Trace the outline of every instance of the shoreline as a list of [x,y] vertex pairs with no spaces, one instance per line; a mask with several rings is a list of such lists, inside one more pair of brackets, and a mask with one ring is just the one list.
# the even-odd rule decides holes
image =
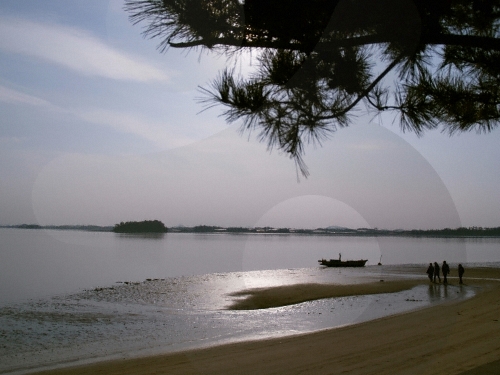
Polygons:
[[[465,281],[469,286],[479,290],[471,299],[451,301],[428,307],[352,325],[311,333],[272,339],[240,342],[205,348],[138,358],[122,359],[31,373],[40,375],[89,374],[115,374],[138,375],[154,373],[183,374],[293,374],[297,373],[328,374],[345,372],[351,374],[407,374],[414,373],[439,374],[443,373],[464,375],[487,374],[489,369],[497,369],[500,356],[500,269],[482,268],[471,268],[466,270]],[[458,279],[452,277],[449,283],[456,287]]]
[[89,232],[112,233],[145,236],[151,235],[168,234],[188,234],[219,235],[223,234],[234,235],[289,235],[314,236],[383,237],[403,237],[426,238],[500,238],[500,227],[482,228],[463,228],[447,229],[425,230],[408,230],[370,229],[360,228],[354,229],[346,228],[339,230],[333,230],[326,228],[309,229],[289,228],[268,228],[268,231],[263,228],[224,227],[200,225],[199,228],[211,228],[207,230],[197,230],[196,227],[172,227],[165,231],[114,232],[113,226],[83,225],[53,225],[43,226],[36,224],[18,224],[16,225],[0,225],[0,229],[44,230],[81,231]]

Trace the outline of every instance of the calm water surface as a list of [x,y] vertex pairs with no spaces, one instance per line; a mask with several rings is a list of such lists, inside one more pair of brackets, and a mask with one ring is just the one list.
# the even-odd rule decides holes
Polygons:
[[317,267],[317,260],[323,258],[337,258],[340,252],[344,259],[368,259],[367,265],[376,265],[382,257],[383,265],[408,264],[425,264],[430,262],[446,260],[450,263],[477,263],[500,262],[500,238],[445,239],[397,237],[339,237],[284,235],[226,235],[181,234],[171,233],[155,237],[136,236],[77,231],[0,229],[0,305],[32,298],[46,297],[101,286],[108,286],[120,281],[142,281],[148,278],[161,278],[229,272]]
[[[417,267],[422,267],[422,276],[413,276],[425,278],[425,263],[446,260],[454,267],[458,262],[500,266],[500,239],[439,239],[383,237],[335,237],[284,235],[233,235],[169,234],[154,237],[134,236],[90,232],[0,229],[0,373],[27,373],[30,369],[45,366],[81,363],[101,358],[121,358],[132,355],[178,350],[235,341],[303,333],[367,320],[393,313],[409,310],[454,298],[468,298],[474,291],[457,285],[420,287],[405,292],[387,295],[327,299],[278,308],[250,311],[234,311],[226,309],[234,299],[230,294],[248,288],[304,283],[339,283],[358,282],[371,278],[387,278],[393,273],[409,272]],[[318,267],[317,260],[321,258],[336,258],[340,252],[344,259],[369,259],[368,266],[362,269],[335,269]],[[384,266],[375,266],[381,258]]]

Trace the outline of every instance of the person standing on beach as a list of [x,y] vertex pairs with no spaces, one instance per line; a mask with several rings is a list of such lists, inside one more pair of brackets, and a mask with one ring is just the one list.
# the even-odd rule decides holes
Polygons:
[[440,275],[440,268],[437,262],[434,262],[434,282],[436,282],[436,279],[439,279],[439,282],[441,282]]
[[444,281],[443,279],[444,284],[447,284],[447,276],[450,272],[450,270],[449,265],[445,262],[447,261],[443,261],[442,267],[441,268],[443,276]]
[[463,266],[460,264],[459,263],[458,268],[459,284],[463,284],[462,278],[465,271]]
[[427,273],[430,280],[432,283],[433,279],[434,272],[434,268],[432,264],[433,263],[430,263],[428,268],[427,269],[426,273]]

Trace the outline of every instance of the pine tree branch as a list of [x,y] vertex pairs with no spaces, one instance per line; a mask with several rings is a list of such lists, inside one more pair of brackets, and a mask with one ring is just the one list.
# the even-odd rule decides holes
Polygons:
[[321,120],[335,119],[337,117],[342,116],[346,114],[351,110],[364,98],[368,96],[368,95],[376,86],[395,66],[401,62],[404,57],[404,53],[397,57],[390,65],[389,63],[388,67],[361,93],[358,96],[353,102],[341,111],[328,116],[317,117]]

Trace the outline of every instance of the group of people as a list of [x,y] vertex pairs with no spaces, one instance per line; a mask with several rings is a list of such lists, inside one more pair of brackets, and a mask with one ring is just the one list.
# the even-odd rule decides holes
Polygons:
[[[442,272],[443,278],[443,283],[448,284],[447,277],[450,273],[450,268],[446,261],[443,261],[441,268],[437,262],[434,262],[434,264],[430,263],[428,268],[426,272],[431,282],[437,283],[437,280],[441,282],[440,272]],[[459,284],[463,284],[462,278],[465,271],[464,267],[459,263],[458,268]]]

